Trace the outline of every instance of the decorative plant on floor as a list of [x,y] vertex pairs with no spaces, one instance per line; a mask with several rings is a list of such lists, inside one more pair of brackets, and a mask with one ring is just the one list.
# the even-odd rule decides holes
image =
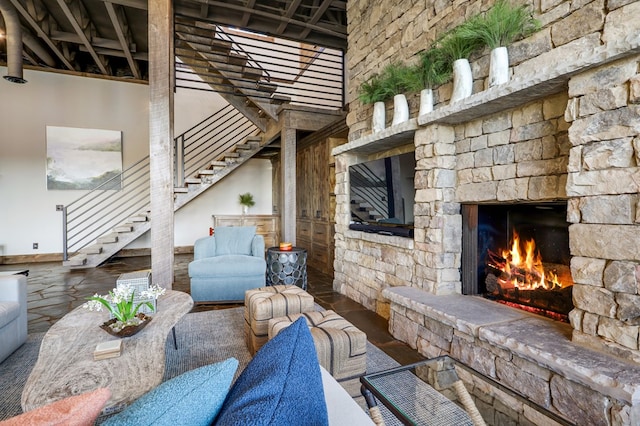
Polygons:
[[135,302],[135,290],[129,286],[125,285],[113,289],[108,295],[104,296],[95,295],[89,298],[89,301],[81,306],[92,311],[102,311],[103,307],[109,311],[114,318],[103,325],[106,326],[116,335],[128,327],[139,327],[143,324],[146,324],[151,318],[143,314],[138,312],[141,306],[145,305],[149,307],[151,311],[155,310],[154,306],[151,301],[166,293],[166,289],[160,287],[155,285],[140,293],[140,298],[145,300]]
[[239,195],[239,202],[243,207],[243,214],[247,214],[249,208],[255,205],[255,202],[252,194],[248,192]]
[[525,37],[540,29],[540,22],[532,17],[532,13],[528,6],[522,5],[518,6],[510,4],[507,0],[498,0],[484,15],[477,15],[468,22],[461,30],[470,38],[477,37],[487,46],[491,49],[489,80],[489,87],[508,82],[508,72],[509,60],[506,46],[517,40]]
[[454,103],[471,95],[472,92],[473,82],[470,65],[468,59],[471,54],[483,46],[482,40],[469,28],[472,22],[468,21],[445,33],[436,41],[436,45],[442,52],[445,58],[452,63],[453,71],[453,91],[450,102]]
[[409,76],[408,86],[410,91],[420,91],[420,109],[418,115],[423,115],[433,110],[433,87],[441,84],[447,81],[451,78],[451,65],[441,49],[434,47],[420,53],[418,64],[411,68],[411,72]]

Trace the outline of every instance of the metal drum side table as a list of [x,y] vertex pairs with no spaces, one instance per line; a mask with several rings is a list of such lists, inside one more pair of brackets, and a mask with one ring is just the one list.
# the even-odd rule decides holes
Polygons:
[[266,260],[267,265],[266,278],[266,286],[283,284],[284,285],[295,285],[306,291],[307,286],[307,271],[306,267],[307,253],[306,249],[294,247],[290,250],[280,250],[279,247],[271,247],[267,249]]

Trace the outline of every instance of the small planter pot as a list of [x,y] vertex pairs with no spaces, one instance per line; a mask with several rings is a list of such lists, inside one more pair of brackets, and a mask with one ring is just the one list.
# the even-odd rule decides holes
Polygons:
[[420,93],[420,104],[418,116],[423,115],[429,113],[433,111],[433,92],[431,88],[423,89]]
[[132,325],[116,330],[111,326],[119,321],[114,318],[102,324],[100,327],[108,333],[114,336],[122,338],[132,336],[136,334],[142,330],[151,320],[153,318],[142,313],[136,315],[141,322],[136,325]]
[[244,215],[248,215],[249,211],[249,206],[245,205],[242,205],[242,214]]
[[492,87],[509,82],[509,61],[508,52],[506,47],[499,47],[492,50],[490,56],[489,83],[489,87]]
[[393,116],[392,125],[396,125],[405,122],[409,119],[409,110],[407,100],[405,94],[399,94],[394,96],[394,112]]
[[468,59],[462,59],[454,60],[453,67],[453,90],[450,103],[454,103],[468,97],[472,94],[473,82],[470,64]]
[[372,123],[372,131],[375,133],[385,129],[386,113],[386,108],[384,102],[375,102],[374,105]]

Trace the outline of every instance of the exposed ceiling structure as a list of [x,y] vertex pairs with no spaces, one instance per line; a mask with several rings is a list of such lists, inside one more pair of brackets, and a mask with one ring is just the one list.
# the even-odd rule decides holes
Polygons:
[[[12,28],[7,23],[13,14],[19,20],[23,45],[21,52],[24,65],[33,68],[60,70],[74,73],[105,76],[110,78],[147,80],[148,58],[147,0],[0,0],[0,65],[6,65],[11,60],[10,37],[6,32]],[[346,0],[174,0],[174,12],[178,15],[206,23],[215,23],[326,47],[346,50]]]

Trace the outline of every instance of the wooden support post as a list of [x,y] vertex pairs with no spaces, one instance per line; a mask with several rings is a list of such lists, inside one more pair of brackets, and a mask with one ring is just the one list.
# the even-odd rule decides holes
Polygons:
[[296,142],[297,144],[296,130],[291,128],[284,128],[281,132],[281,183],[282,187],[281,196],[281,241],[291,242],[295,247],[296,239]]
[[174,85],[173,66],[174,62],[173,47],[173,8],[171,0],[155,0],[148,3],[149,75],[149,90],[150,94],[149,113],[149,145],[151,182],[150,186],[151,224],[151,263],[154,283],[171,290],[174,276],[174,210],[173,117]]

